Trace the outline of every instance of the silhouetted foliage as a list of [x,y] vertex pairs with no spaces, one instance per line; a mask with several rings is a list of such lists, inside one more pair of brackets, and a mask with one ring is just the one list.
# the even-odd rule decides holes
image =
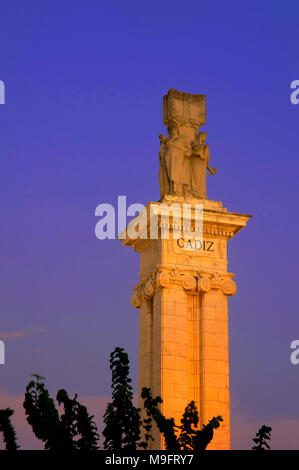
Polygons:
[[158,410],[158,406],[162,401],[161,397],[157,396],[156,399],[152,398],[151,393],[149,388],[143,388],[142,391],[141,396],[144,400],[144,407],[147,417],[142,420],[142,423],[144,431],[144,441],[138,443],[138,446],[144,449],[148,449],[149,441],[154,441],[152,434],[151,436],[152,424],[153,418],[152,417]]
[[[172,418],[166,418],[160,410],[160,406],[163,401],[159,396],[153,398],[150,388],[143,388],[141,395],[144,401],[145,418],[141,421],[140,410],[133,405],[133,394],[129,372],[129,361],[127,353],[121,348],[117,347],[110,355],[110,366],[112,373],[112,401],[108,403],[104,417],[105,427],[103,433],[105,440],[103,449],[116,451],[125,450],[134,450],[138,448],[148,449],[150,442],[154,440],[152,433],[153,421],[164,438],[166,450],[174,452],[185,451],[204,451],[213,438],[214,430],[218,428],[223,420],[221,416],[214,417],[200,429],[198,412],[194,401],[190,402],[186,407],[179,427]],[[72,400],[64,389],[59,390],[56,398],[63,411],[60,415],[58,410],[45,385],[44,378],[33,374],[33,379],[28,383],[25,394],[24,407],[28,422],[31,426],[36,437],[44,442],[45,449],[63,451],[85,451],[96,450],[99,437],[93,417],[89,415],[86,407],[78,402],[76,394]],[[0,430],[3,434],[6,450],[17,450],[16,435],[10,419],[13,412],[10,408],[0,411]],[[268,443],[271,439],[272,428],[263,425],[258,432],[253,440],[256,445],[251,449],[256,450],[265,450],[270,448]],[[141,425],[143,426],[144,440],[140,442]]]
[[51,397],[43,382],[44,378],[37,375],[33,375],[34,379],[27,384],[24,403],[25,411],[28,423],[32,426],[32,429],[37,438],[41,440],[45,443],[45,449],[58,450],[73,450],[73,444],[71,435],[69,431],[60,421],[59,414]]
[[104,448],[108,450],[132,450],[137,449],[137,443],[140,438],[140,427],[141,423],[140,416],[140,410],[133,405],[133,395],[131,383],[129,376],[129,361],[127,353],[122,348],[116,347],[110,356],[110,368],[112,372],[112,402],[108,403],[104,417],[105,427],[103,434],[105,438],[104,444]]
[[179,442],[181,450],[193,450],[193,444],[194,430],[197,430],[199,420],[198,415],[197,409],[193,400],[187,406],[183,415],[181,422],[182,423],[180,436],[179,437]]
[[16,434],[13,426],[10,419],[14,412],[14,411],[9,408],[5,409],[1,409],[0,412],[0,432],[2,432],[6,450],[13,451],[17,450],[19,446],[17,445]]
[[218,417],[214,417],[210,420],[209,421],[207,425],[203,425],[203,427],[201,430],[197,430],[194,434],[193,439],[193,450],[200,451],[206,450],[207,445],[211,442],[212,438],[213,440],[214,430],[220,427],[220,421],[221,423],[224,419],[220,416],[216,416]]
[[89,415],[86,407],[77,401],[77,395],[75,395],[74,399],[70,399],[67,392],[64,389],[59,390],[56,398],[59,404],[63,404],[64,410],[64,414],[60,417],[61,422],[71,435],[74,443],[75,450],[88,451],[93,450],[97,450],[97,443],[99,436],[97,432],[97,428],[93,420],[93,416]]
[[45,449],[58,451],[95,450],[98,438],[95,425],[87,412],[87,409],[77,401],[77,395],[72,401],[65,390],[58,390],[57,399],[59,404],[63,404],[64,410],[64,414],[60,417],[54,402],[44,384],[44,378],[34,374],[34,380],[30,381],[26,388],[24,406],[28,422],[31,426],[36,437],[45,443]]
[[268,426],[264,425],[262,425],[262,426],[256,434],[256,437],[252,439],[256,445],[252,447],[252,450],[258,450],[258,451],[271,449],[267,441],[271,441],[271,434],[272,428]]
[[[152,396],[150,388],[143,387],[141,395],[144,401],[144,407],[146,411],[148,417],[152,417],[156,423],[159,430],[164,437],[166,450],[178,451],[180,449],[175,432],[175,424],[173,418],[165,418],[161,412],[158,407],[163,401],[158,395],[155,399]],[[147,437],[146,444],[149,441],[149,437]],[[139,445],[144,447],[144,442]],[[149,435],[151,439],[153,437]]]
[[[223,418],[220,416],[212,418],[207,425],[203,425],[203,429],[197,429],[199,420],[196,406],[194,401],[190,402],[185,409],[181,422],[181,426],[176,426],[173,418],[165,418],[158,407],[163,401],[160,397],[153,398],[150,389],[143,387],[141,396],[144,400],[144,407],[147,413],[146,424],[151,416],[156,423],[159,430],[164,438],[166,450],[177,452],[181,450],[204,451],[213,437],[214,430],[218,428]],[[153,438],[149,432],[151,428],[147,430],[148,433],[145,442],[142,442],[140,446],[147,448],[149,440]],[[178,436],[176,432],[176,429],[181,431]]]

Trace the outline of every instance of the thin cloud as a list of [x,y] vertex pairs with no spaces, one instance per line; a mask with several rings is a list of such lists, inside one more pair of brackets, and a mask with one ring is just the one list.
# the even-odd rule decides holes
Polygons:
[[9,333],[1,333],[0,331],[0,340],[4,340],[15,339],[23,338],[26,336],[32,335],[33,334],[37,334],[45,332],[45,329],[43,328],[29,328],[27,329],[13,332]]

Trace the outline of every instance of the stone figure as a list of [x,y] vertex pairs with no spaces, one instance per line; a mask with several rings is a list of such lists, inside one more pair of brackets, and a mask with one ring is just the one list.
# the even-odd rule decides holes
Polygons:
[[159,172],[160,193],[161,201],[166,195],[182,198],[196,198],[207,199],[206,186],[206,176],[217,172],[217,168],[213,169],[209,166],[209,147],[205,142],[207,135],[205,132],[198,132],[199,128],[206,123],[206,99],[205,95],[195,95],[171,89],[163,98],[163,122],[167,127],[169,138],[160,133]]
[[169,182],[169,190],[168,194],[172,195],[183,196],[184,192],[184,186],[189,184],[189,177],[188,164],[191,164],[186,160],[190,158],[192,153],[191,144],[185,136],[180,136],[178,132],[178,128],[175,124],[169,127],[170,138],[166,142],[166,149],[164,157],[168,180]]
[[[179,135],[177,126],[173,126],[169,129],[170,137],[168,138],[162,134],[159,135],[160,142],[159,163],[159,174],[160,194],[161,200],[165,195],[180,196],[190,196],[196,198],[207,199],[206,186],[206,176],[216,174],[218,168],[212,169],[209,165],[209,146],[204,143],[208,135],[204,132],[200,132],[194,141],[188,142],[188,138]],[[205,170],[209,171],[208,175]]]
[[159,162],[159,174],[160,196],[161,200],[164,196],[164,195],[169,194],[170,185],[169,180],[168,174],[165,161],[165,155],[166,149],[167,137],[160,133],[159,137],[160,141]]
[[208,165],[210,157],[209,152],[209,146],[204,143],[207,137],[206,132],[200,132],[196,140],[192,142],[192,152],[190,170],[190,184],[188,189],[191,195],[196,198],[207,199],[206,186],[206,169],[210,172],[207,174],[216,174],[217,168],[213,169]]

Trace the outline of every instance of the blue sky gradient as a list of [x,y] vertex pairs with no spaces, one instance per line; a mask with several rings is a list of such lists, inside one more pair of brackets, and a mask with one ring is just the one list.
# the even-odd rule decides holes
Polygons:
[[[116,240],[98,241],[94,234],[96,205],[104,202],[116,204],[118,195],[126,195],[128,204],[159,199],[158,176],[158,134],[165,131],[162,121],[162,97],[170,88],[207,95],[207,123],[203,129],[208,133],[212,167],[218,166],[218,175],[208,179],[208,198],[222,201],[229,211],[253,214],[248,227],[229,243],[229,270],[236,274],[238,294],[229,300],[232,421],[239,419],[265,424],[299,418],[299,367],[290,364],[290,342],[299,337],[298,302],[298,188],[299,174],[298,143],[299,106],[290,103],[290,82],[299,78],[298,45],[299,2],[293,1],[184,1],[145,2],[129,1],[21,1],[1,2],[0,21],[0,78],[6,85],[6,104],[0,106],[0,212],[1,220],[0,243],[0,335],[5,339],[7,364],[0,367],[0,388],[15,396],[21,396],[32,372],[45,376],[53,394],[61,387],[85,396],[110,396],[109,354],[116,345],[122,346],[129,352],[134,387],[138,380],[138,315],[130,305],[132,288],[138,281],[139,260],[137,254]],[[232,446],[241,445],[235,432]],[[19,338],[8,337],[18,331]]]

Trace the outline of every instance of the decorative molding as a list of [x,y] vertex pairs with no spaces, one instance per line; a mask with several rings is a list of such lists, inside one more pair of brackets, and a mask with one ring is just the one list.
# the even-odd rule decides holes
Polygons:
[[159,265],[152,271],[142,277],[138,285],[133,288],[135,292],[132,296],[131,303],[133,307],[138,308],[142,305],[143,300],[150,300],[154,295],[156,289],[163,288],[170,288],[175,285],[181,287],[188,294],[206,293],[213,290],[221,290],[223,294],[231,296],[235,294],[237,290],[236,284],[231,278],[235,275],[231,273],[207,272],[199,269],[195,270],[193,269],[189,270],[184,267],[180,268],[166,265]]
[[198,279],[198,291],[201,291],[205,293],[209,291],[211,288],[212,283],[211,282],[211,277],[207,275],[203,275],[205,276],[200,276]]
[[159,273],[158,280],[159,285],[162,287],[166,287],[172,282],[173,278],[170,273],[166,271],[161,271],[163,272]]
[[140,296],[138,294],[134,293],[131,298],[131,305],[135,308],[140,308],[142,302]]
[[[237,234],[241,229],[245,227],[251,216],[244,214],[239,214],[228,212],[226,208],[223,208],[220,202],[200,199],[193,199],[189,201],[180,198],[176,196],[172,196],[166,195],[163,200],[167,205],[174,203],[183,204],[183,202],[187,202],[191,204],[199,203],[203,203],[203,238],[209,238],[218,239],[222,241],[221,251],[218,252],[221,259],[225,253],[225,242]],[[140,228],[140,237],[132,238],[126,233],[125,237],[122,241],[123,245],[134,247],[135,251],[142,252],[150,243],[159,243],[159,240],[166,240],[161,237],[161,215],[158,215],[158,239],[150,239],[150,218],[151,212],[158,203],[152,201],[146,206],[147,216]],[[173,216],[171,215],[168,222],[168,226],[170,237],[169,241],[173,241],[173,231],[179,227],[173,227]],[[187,220],[191,225],[191,230],[194,230],[194,215],[192,211],[191,218]],[[181,234],[185,231],[181,220]],[[156,212],[159,213],[157,206]]]
[[195,277],[189,274],[182,276],[182,287],[187,291],[195,291],[197,286],[197,281]]
[[145,298],[150,299],[154,294],[154,290],[155,292],[154,286],[151,280],[149,280],[145,283],[144,288],[144,294]]
[[224,294],[232,296],[233,295],[236,293],[237,289],[236,283],[233,280],[229,279],[227,280],[225,280],[222,284],[222,289]]

